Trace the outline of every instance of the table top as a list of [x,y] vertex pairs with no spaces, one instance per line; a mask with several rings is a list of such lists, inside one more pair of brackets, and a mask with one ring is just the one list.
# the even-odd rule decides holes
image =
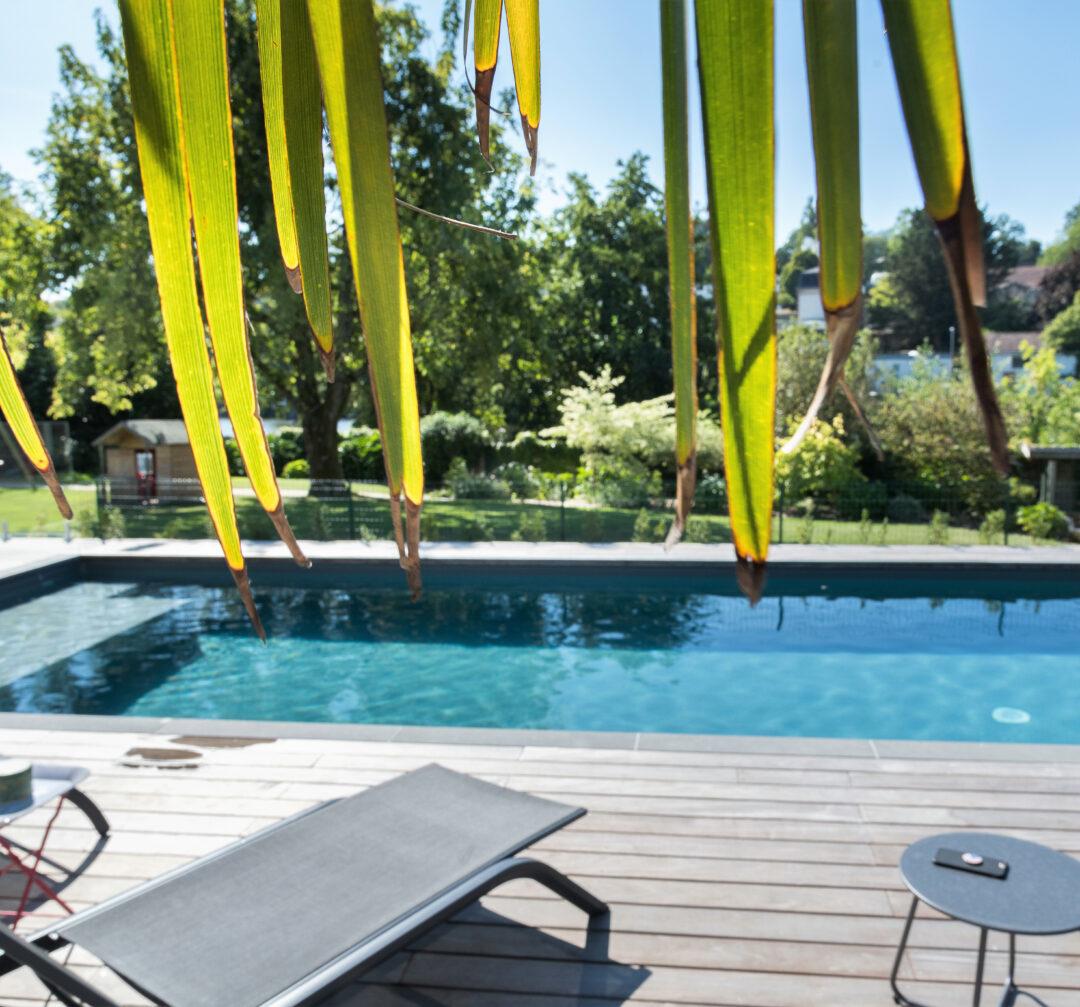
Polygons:
[[[900,860],[900,871],[905,884],[919,899],[949,916],[988,929],[1021,934],[1056,934],[1080,929],[1080,861],[1041,845],[1000,835],[965,832],[935,835],[916,842],[905,851]],[[1005,861],[1009,866],[1006,878],[1000,879],[934,864],[933,856],[940,847]]]

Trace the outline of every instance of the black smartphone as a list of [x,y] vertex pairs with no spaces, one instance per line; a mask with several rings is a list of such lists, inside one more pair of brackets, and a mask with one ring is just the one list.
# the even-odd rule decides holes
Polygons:
[[934,855],[933,863],[937,865],[970,872],[997,879],[1004,879],[1008,872],[1009,865],[1005,862],[992,857],[984,857],[980,854],[944,848],[939,848]]

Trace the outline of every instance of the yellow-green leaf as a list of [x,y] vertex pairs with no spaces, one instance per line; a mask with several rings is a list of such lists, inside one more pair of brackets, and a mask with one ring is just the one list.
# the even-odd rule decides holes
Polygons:
[[37,472],[42,476],[52,493],[58,508],[64,517],[70,519],[73,513],[57,478],[53,464],[17,379],[2,331],[0,331],[0,411],[11,428],[16,440]]
[[185,164],[204,300],[220,385],[238,446],[256,496],[299,564],[310,565],[297,543],[287,521],[261,419],[247,333],[247,320],[244,306],[237,225],[238,215],[224,21],[223,0],[187,0],[171,4]]
[[[345,229],[351,257],[387,471],[399,555],[416,596],[419,592],[419,513],[423,491],[418,409],[407,298],[382,89],[380,55],[373,11],[369,0],[309,0],[308,7],[340,188]],[[406,531],[401,530],[400,494],[406,498]]]
[[906,123],[927,209],[936,225],[949,274],[958,321],[993,463],[1001,475],[1009,472],[1008,438],[998,400],[976,306],[987,303],[981,220],[974,193],[952,19],[948,0],[882,0],[883,12]]
[[[482,155],[490,165],[489,142],[490,101],[498,53],[502,14],[502,0],[476,0],[474,19],[474,44],[475,94],[478,136]],[[467,36],[471,0],[467,0],[465,18]]]
[[677,485],[676,513],[667,541],[669,547],[681,538],[693,501],[696,461],[697,383],[696,327],[693,252],[693,222],[690,210],[687,110],[686,17],[684,0],[660,0],[665,174],[665,193],[674,386],[675,392]]
[[[861,314],[862,236],[860,193],[858,82],[856,47],[856,10],[854,0],[803,0],[804,30],[816,170],[821,293],[830,341],[829,353],[813,399],[802,422],[781,451],[791,453],[798,447],[843,375],[843,367],[855,343]],[[870,427],[871,440],[877,443],[876,435]],[[866,417],[858,405],[856,414]]]
[[253,602],[237,529],[231,486],[197,292],[191,240],[191,220],[179,109],[179,97],[169,0],[119,0],[143,187],[166,337],[180,403],[208,510],[229,566],[256,630],[266,639]]
[[539,26],[539,0],[506,0],[506,16],[518,103],[526,145],[531,157],[530,174],[535,174],[538,149],[537,135],[540,116],[540,49]]
[[322,102],[316,62],[305,0],[257,0],[258,32],[264,113],[278,233],[284,265],[293,289],[303,293],[307,314],[328,380],[334,380],[332,311],[325,223],[325,206],[322,145]]
[[[768,552],[773,498],[773,422],[776,379],[774,217],[773,21],[771,0],[697,0],[695,5],[701,99],[705,141],[714,283],[718,320],[720,390],[726,479],[734,543],[744,574],[749,560],[762,565]],[[759,576],[750,575],[752,592],[761,586]]]

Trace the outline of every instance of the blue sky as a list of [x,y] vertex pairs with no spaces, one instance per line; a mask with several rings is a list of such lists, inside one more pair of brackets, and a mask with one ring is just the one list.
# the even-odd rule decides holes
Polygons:
[[[977,196],[994,213],[1007,213],[1025,225],[1029,235],[1048,243],[1060,229],[1065,212],[1080,200],[1080,108],[1075,99],[1080,0],[953,0]],[[538,177],[545,212],[560,204],[568,171],[584,172],[601,189],[615,171],[615,162],[639,149],[649,155],[655,182],[663,184],[657,0],[541,0],[543,88]],[[58,89],[56,47],[69,42],[83,60],[95,57],[91,0],[4,1],[5,29],[0,38],[0,101],[4,110],[0,142],[0,167],[20,180],[32,180],[38,171],[26,151],[41,142],[52,92]],[[872,230],[890,226],[901,208],[922,204],[902,120],[877,0],[858,0],[864,220]],[[777,244],[796,225],[814,180],[799,0],[776,0],[777,166]],[[694,201],[705,204],[699,128],[692,139]],[[436,33],[443,0],[414,0],[423,18]],[[496,90],[511,82],[506,41]],[[692,88],[691,121],[698,116]]]

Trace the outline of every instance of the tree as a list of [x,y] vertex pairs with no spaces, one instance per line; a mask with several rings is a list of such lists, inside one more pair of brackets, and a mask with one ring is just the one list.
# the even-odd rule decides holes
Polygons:
[[1080,248],[1080,202],[1066,212],[1061,239],[1047,247],[1040,258],[1040,264],[1050,266],[1060,265]]
[[[1043,339],[1046,346],[1058,352],[1072,355],[1080,362],[1080,291],[1078,291],[1071,305],[1056,315],[1043,331]],[[1074,366],[1074,371],[1080,369],[1080,363]]]
[[1035,307],[1036,314],[1044,325],[1071,305],[1076,294],[1080,289],[1080,247],[1072,252],[1057,264],[1048,269],[1040,281],[1040,290]]
[[[932,221],[923,210],[910,209],[902,211],[890,235],[884,262],[888,283],[878,282],[868,300],[868,313],[871,327],[891,331],[897,345],[914,348],[927,340],[936,351],[949,349],[949,327],[957,326],[956,313],[940,246]],[[984,313],[984,323],[991,327],[995,311],[1005,311],[1006,301],[994,297],[1009,273],[1019,262],[1022,249],[1023,226],[1006,215],[991,217],[983,213],[983,242],[989,306]]]
[[1047,345],[1036,352],[1033,346],[1025,342],[1020,345],[1025,367],[1016,379],[1005,384],[1002,394],[1003,406],[1007,412],[1014,441],[1049,446],[1073,446],[1080,442],[1080,383],[1074,378],[1061,377],[1055,350]]
[[52,354],[44,342],[51,314],[41,297],[46,284],[45,260],[48,231],[46,224],[26,204],[14,190],[9,176],[0,171],[0,327],[32,414],[40,418],[47,411],[55,369]]

